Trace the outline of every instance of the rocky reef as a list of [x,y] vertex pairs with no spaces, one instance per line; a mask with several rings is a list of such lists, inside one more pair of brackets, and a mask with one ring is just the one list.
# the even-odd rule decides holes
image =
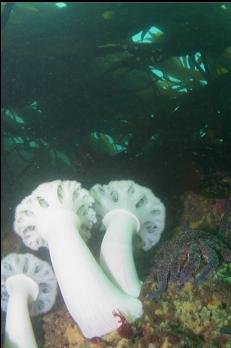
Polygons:
[[230,327],[231,323],[231,316],[229,310],[231,305],[230,290],[229,285],[224,283],[214,275],[199,287],[193,287],[192,283],[188,282],[179,292],[171,283],[167,290],[158,301],[152,301],[146,298],[146,293],[152,291],[155,285],[151,276],[146,280],[144,286],[141,298],[144,304],[144,316],[133,325],[134,336],[130,338],[121,337],[119,332],[114,332],[96,341],[87,340],[83,337],[78,328],[64,307],[52,313],[45,315],[43,319],[43,327],[45,334],[45,348],[61,348],[65,347],[72,348],[129,348],[142,348],[199,347],[213,348],[220,346],[228,348],[230,336],[226,334],[225,328]]

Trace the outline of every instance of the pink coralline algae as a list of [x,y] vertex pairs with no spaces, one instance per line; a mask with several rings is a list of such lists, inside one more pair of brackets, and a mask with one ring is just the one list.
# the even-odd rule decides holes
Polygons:
[[132,338],[134,335],[134,331],[131,325],[132,324],[129,324],[127,320],[122,314],[119,310],[114,310],[113,312],[113,316],[118,318],[118,323],[121,324],[117,330],[121,337],[124,337],[128,339]]
[[218,213],[223,214],[225,213],[228,207],[228,200],[226,199],[216,199],[213,208],[214,206],[215,211],[216,209]]
[[[156,253],[151,273],[157,280],[159,284],[159,288],[152,293],[148,295],[150,300],[159,298],[166,289],[167,287],[168,281],[172,281],[178,289],[194,276],[199,275],[194,279],[193,284],[194,286],[198,286],[212,274],[212,272],[218,267],[221,257],[224,261],[231,262],[231,247],[221,238],[225,229],[230,229],[230,222],[231,208],[229,207],[227,211],[223,222],[217,235],[212,234],[201,230],[186,229],[181,232],[172,239],[164,243]],[[201,268],[202,259],[207,264]]]

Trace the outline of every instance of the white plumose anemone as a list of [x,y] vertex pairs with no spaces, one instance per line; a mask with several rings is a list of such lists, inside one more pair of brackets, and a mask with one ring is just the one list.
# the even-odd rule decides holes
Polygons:
[[83,189],[79,183],[74,181],[63,181],[57,180],[52,182],[42,184],[19,204],[16,209],[15,224],[15,231],[22,237],[25,244],[33,249],[37,249],[41,246],[48,246],[53,267],[65,303],[71,315],[87,338],[102,336],[117,329],[119,324],[112,312],[117,309],[131,321],[136,319],[142,315],[142,302],[126,294],[113,284],[103,271],[94,258],[85,242],[90,236],[90,229],[96,221],[95,212],[91,207],[94,201],[87,190]]
[[103,222],[103,225],[106,230],[101,246],[100,263],[106,272],[125,292],[134,297],[138,297],[140,293],[142,284],[137,273],[134,261],[132,239],[135,234],[141,238],[143,250],[148,250],[156,244],[159,240],[165,224],[165,208],[161,201],[154,195],[150,189],[141,186],[130,180],[124,180],[120,181],[112,181],[107,185],[96,185],[89,191],[95,200],[94,208],[99,218],[98,220]]
[[15,347],[20,348],[38,348],[35,338],[30,318],[30,315],[35,316],[49,311],[55,302],[57,291],[57,283],[53,271],[48,263],[39,259],[31,254],[17,254],[13,253],[6,256],[1,263],[1,309],[6,312],[5,342],[4,347],[9,348]]

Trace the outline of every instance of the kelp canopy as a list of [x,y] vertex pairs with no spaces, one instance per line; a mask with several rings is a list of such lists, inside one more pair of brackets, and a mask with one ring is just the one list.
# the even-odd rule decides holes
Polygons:
[[[230,149],[231,144],[231,5],[227,3],[90,3],[19,3],[14,3],[2,32],[2,199],[4,225],[12,218],[12,210],[19,201],[39,183],[58,178],[76,179],[86,186],[122,178],[133,179],[152,188],[166,199],[174,195],[178,196],[183,190],[198,187],[214,173],[229,173],[231,165]],[[2,2],[2,16],[6,4]]]

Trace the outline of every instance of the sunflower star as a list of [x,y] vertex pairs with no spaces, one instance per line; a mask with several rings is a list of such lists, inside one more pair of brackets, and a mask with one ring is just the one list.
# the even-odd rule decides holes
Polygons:
[[[222,240],[220,236],[225,229],[230,229],[230,223],[231,205],[229,207],[217,235],[213,235],[210,233],[200,230],[189,229],[181,231],[178,235],[164,243],[156,253],[151,272],[152,275],[157,278],[160,287],[147,296],[151,300],[159,298],[166,289],[169,280],[173,282],[177,288],[178,288],[187,282],[191,277],[196,275],[199,270],[199,276],[194,279],[193,284],[194,286],[198,286],[211,275],[214,270],[216,270],[220,262],[220,256],[225,260],[223,261],[231,262],[231,248]],[[206,261],[207,265],[200,270],[202,258]]]

